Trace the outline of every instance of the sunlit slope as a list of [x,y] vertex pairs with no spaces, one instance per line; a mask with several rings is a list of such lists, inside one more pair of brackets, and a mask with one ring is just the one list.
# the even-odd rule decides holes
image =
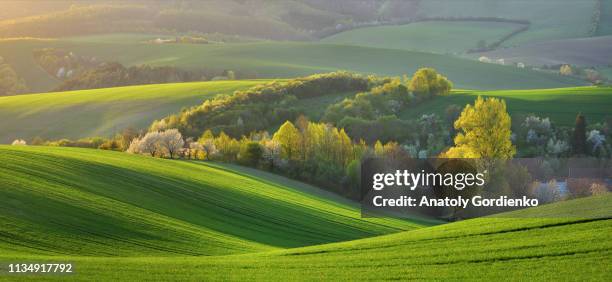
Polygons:
[[211,255],[249,252],[310,245],[349,240],[416,228],[424,224],[397,220],[375,219],[361,219],[359,209],[355,205],[336,201],[331,197],[306,191],[301,187],[292,187],[292,181],[274,181],[230,168],[218,168],[204,164],[173,160],[167,160],[100,150],[68,148],[0,146],[0,254],[29,254],[91,256],[150,256]]
[[34,44],[31,40],[14,41],[0,44],[13,45],[4,49],[28,48],[32,49],[50,47],[68,50],[80,55],[95,57],[104,61],[116,61],[128,65],[174,66],[186,69],[209,69],[218,71],[231,70],[244,74],[261,78],[294,77],[317,73],[342,70],[383,75],[396,75],[410,74],[422,67],[433,67],[451,79],[457,87],[467,89],[521,89],[562,87],[584,85],[583,81],[567,77],[508,66],[480,63],[476,61],[451,56],[412,51],[306,42],[272,42],[217,44],[153,44],[129,41],[119,43],[108,37],[104,37],[109,43],[102,43],[94,37],[87,37],[90,41],[76,39],[72,40],[38,41]]
[[479,91],[456,90],[447,96],[437,97],[423,103],[416,107],[410,108],[400,113],[400,118],[417,118],[424,114],[434,113],[445,116],[445,109],[450,105],[454,104],[462,107],[468,103],[473,103],[477,96],[495,97],[504,99],[507,104],[508,111],[513,118],[522,119],[529,114],[535,114],[542,117],[548,117],[558,125],[573,126],[578,113],[584,114],[590,123],[602,122],[608,116],[612,115],[612,87],[577,87],[573,88],[545,89],[517,90]]
[[220,94],[230,94],[239,89],[245,89],[266,81],[225,81],[167,84],[120,87],[114,88],[23,95],[0,97],[0,143],[8,143],[17,138],[29,140],[34,137],[38,136],[49,139],[58,138],[76,138],[98,136],[109,136],[128,127],[139,129],[148,127],[153,120],[161,118],[169,114],[177,112],[182,108],[199,104],[204,100]]
[[611,205],[612,195],[570,201],[524,211],[497,218],[481,218],[360,240],[294,249],[233,256],[164,258],[135,258],[46,257],[21,255],[6,255],[4,257],[55,261],[62,260],[74,262],[80,271],[73,278],[84,279],[140,279],[209,280],[281,280],[289,278],[299,280],[407,280],[411,279],[448,280],[481,279],[490,280],[562,280],[585,279],[603,281],[610,281],[610,258],[612,254],[612,242],[608,236],[612,231]]

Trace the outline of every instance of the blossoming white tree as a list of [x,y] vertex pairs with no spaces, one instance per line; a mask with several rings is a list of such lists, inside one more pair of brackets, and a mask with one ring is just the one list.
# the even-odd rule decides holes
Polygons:
[[17,139],[13,141],[12,144],[12,145],[16,146],[18,145],[20,146],[27,145],[27,142],[25,140],[21,139]]

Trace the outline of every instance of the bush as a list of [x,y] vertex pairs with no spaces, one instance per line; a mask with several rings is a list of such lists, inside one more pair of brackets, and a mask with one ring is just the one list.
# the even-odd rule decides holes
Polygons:
[[604,195],[607,193],[608,193],[608,189],[605,184],[599,183],[593,183],[590,188],[590,190],[591,194],[595,196]]
[[567,181],[567,187],[570,193],[573,197],[583,197],[591,195],[591,190],[590,190],[592,186],[597,184],[597,180],[588,178],[569,178]]
[[552,180],[544,185],[540,185],[539,181],[532,184],[534,188],[533,194],[540,202],[545,203],[550,203],[555,202],[561,200],[561,197],[556,180]]
[[19,139],[17,139],[13,141],[11,145],[16,146],[23,146],[27,145],[27,142],[25,140]]

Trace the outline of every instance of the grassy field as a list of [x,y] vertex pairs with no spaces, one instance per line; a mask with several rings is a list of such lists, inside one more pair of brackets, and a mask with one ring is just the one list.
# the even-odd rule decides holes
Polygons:
[[399,115],[404,119],[417,118],[424,114],[435,113],[443,116],[446,108],[452,104],[463,106],[468,103],[473,103],[477,96],[497,97],[506,100],[508,111],[515,120],[521,120],[528,114],[535,114],[542,117],[548,117],[558,125],[574,126],[576,115],[580,112],[586,115],[588,123],[601,122],[607,116],[612,115],[612,87],[578,87],[572,88],[529,90],[472,91],[462,90],[455,90],[449,96],[437,97],[414,108],[407,109]]
[[512,19],[528,20],[532,23],[529,30],[521,33],[504,43],[504,46],[513,46],[533,42],[556,39],[587,37],[591,27],[591,21],[595,6],[596,0],[585,0],[581,1],[563,0],[556,1],[544,0],[522,1],[461,0],[457,1],[431,0],[420,3],[421,14],[431,17],[498,17]]
[[[220,71],[229,69],[261,78],[294,77],[317,73],[343,70],[384,75],[396,75],[411,74],[421,67],[433,67],[451,79],[457,87],[468,89],[518,89],[563,87],[583,85],[583,81],[566,77],[507,66],[480,63],[472,60],[443,55],[402,50],[303,42],[267,42],[220,44],[148,44],[129,40],[118,44],[112,37],[106,36],[107,43],[102,43],[98,37],[90,37],[79,39],[48,41],[32,40],[0,41],[0,55],[9,58],[15,53],[26,53],[38,48],[53,47],[72,51],[76,54],[95,57],[107,61],[117,61],[127,65],[147,64],[157,66],[169,65],[187,69],[199,69],[206,68]],[[37,67],[31,58],[21,63],[13,60],[12,64],[20,64],[21,71],[17,70],[25,79],[28,84],[34,84],[41,88],[46,86],[37,81],[39,73],[30,73]]]
[[147,128],[153,120],[161,118],[169,114],[177,112],[182,108],[199,104],[204,100],[220,94],[230,94],[239,89],[244,89],[266,81],[260,80],[244,81],[223,81],[134,86],[101,89],[24,95],[0,97],[0,119],[4,121],[0,125],[0,143],[12,142],[15,138],[30,139],[36,136],[46,138],[77,138],[97,136],[109,136],[128,127],[139,128]]
[[[611,209],[612,194],[563,202],[501,215],[423,228],[413,223],[381,219],[359,219],[355,209],[328,196],[315,193],[316,188],[304,187],[284,178],[233,166],[153,159],[119,153],[80,149],[0,146],[0,169],[3,205],[0,238],[0,261],[74,262],[76,274],[70,276],[46,276],[47,279],[155,280],[302,280],[325,279],[329,280],[484,279],[507,279],[512,272],[512,279],[559,280],[575,279],[610,280],[610,260],[612,244],[608,236],[612,230]],[[400,230],[413,229],[408,231],[358,240],[289,249],[283,248],[353,239]],[[15,280],[19,276],[0,276],[0,280]]]
[[492,59],[496,59],[503,58],[508,63],[516,63],[521,62],[527,65],[537,66],[548,65],[557,65],[566,64],[582,66],[607,66],[612,65],[612,36],[600,36],[598,37],[575,38],[569,39],[555,40],[533,43],[511,48],[505,48],[489,52],[470,54],[475,58],[482,56],[486,56]]
[[390,219],[362,219],[357,205],[307,185],[261,172],[252,176],[248,170],[229,166],[209,165],[205,163],[167,160],[107,151],[69,148],[0,146],[0,254],[15,254],[110,256],[175,256],[232,254],[320,244],[356,239],[417,228],[434,223],[427,221],[412,222]]
[[456,22],[428,21],[396,26],[384,26],[361,28],[339,33],[326,38],[322,40],[323,42],[371,47],[401,49],[447,54],[448,53],[464,53],[468,50],[477,47],[477,43],[482,40],[489,44],[498,40],[522,25],[507,23],[475,22]]

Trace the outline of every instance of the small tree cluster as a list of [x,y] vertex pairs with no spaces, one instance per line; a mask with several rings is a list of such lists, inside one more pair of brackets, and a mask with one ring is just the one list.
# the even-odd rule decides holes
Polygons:
[[544,156],[558,157],[568,155],[570,147],[565,132],[555,127],[549,118],[543,118],[533,115],[528,115],[525,119],[515,131],[516,133],[515,143],[521,150],[521,156],[527,157]]
[[413,76],[409,84],[409,88],[415,95],[420,96],[434,96],[447,95],[450,91],[452,87],[452,83],[445,77],[438,73],[435,69],[429,68],[422,68],[417,71]]

